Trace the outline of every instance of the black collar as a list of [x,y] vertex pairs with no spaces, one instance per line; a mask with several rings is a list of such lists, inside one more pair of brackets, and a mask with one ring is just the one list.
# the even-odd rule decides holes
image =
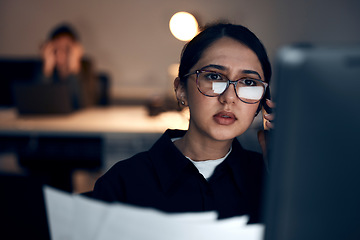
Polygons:
[[[150,157],[160,181],[162,187],[164,191],[168,191],[171,186],[181,175],[186,168],[195,166],[180,152],[171,140],[173,138],[183,137],[186,131],[182,130],[170,130],[168,129],[154,145],[149,151]],[[238,140],[235,138],[232,144],[232,151],[226,159],[220,164],[215,172],[222,171],[222,168],[229,168],[238,187],[243,192],[251,191],[244,186],[251,186],[252,176],[251,165],[255,165],[251,161],[255,160],[249,155],[249,151],[243,149]]]

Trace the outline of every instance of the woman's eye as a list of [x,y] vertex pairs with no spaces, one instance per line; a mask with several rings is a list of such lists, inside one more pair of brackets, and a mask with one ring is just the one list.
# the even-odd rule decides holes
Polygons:
[[205,77],[207,78],[205,79],[212,80],[223,80],[223,78],[221,74],[215,73],[207,73]]
[[258,85],[256,81],[251,79],[245,79],[244,82],[245,85],[250,86],[254,86]]

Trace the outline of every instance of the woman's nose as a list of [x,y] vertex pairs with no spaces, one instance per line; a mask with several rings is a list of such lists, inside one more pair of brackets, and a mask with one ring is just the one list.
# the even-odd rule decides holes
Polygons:
[[234,84],[230,84],[228,88],[219,96],[219,101],[224,104],[226,103],[228,104],[235,103],[238,98],[237,97],[235,90],[235,86]]

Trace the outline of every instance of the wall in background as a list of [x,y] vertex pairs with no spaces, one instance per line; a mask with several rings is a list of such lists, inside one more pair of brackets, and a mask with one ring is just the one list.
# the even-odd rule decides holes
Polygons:
[[50,29],[55,25],[64,21],[72,23],[79,33],[86,52],[95,62],[98,70],[108,72],[112,79],[112,94],[114,98],[139,98],[146,99],[157,95],[161,95],[172,89],[172,82],[167,71],[170,64],[177,63],[184,43],[174,38],[169,31],[168,24],[170,18],[176,11],[187,11],[193,13],[202,25],[216,20],[223,19],[249,27],[263,42],[272,61],[279,46],[290,43],[301,42],[340,44],[351,43],[360,43],[360,0],[320,0],[304,1],[270,0],[266,1],[260,0],[181,0],[176,1],[170,0],[65,0],[59,1],[37,0],[28,1],[16,0],[0,0],[0,56],[22,57],[27,56],[37,56],[40,44],[44,41]]

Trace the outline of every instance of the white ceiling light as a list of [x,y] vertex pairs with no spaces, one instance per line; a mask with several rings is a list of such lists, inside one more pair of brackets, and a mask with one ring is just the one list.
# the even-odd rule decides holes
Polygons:
[[171,17],[169,24],[170,30],[173,35],[178,39],[182,41],[188,41],[192,39],[198,32],[198,23],[194,16],[192,14],[185,12],[178,12]]

